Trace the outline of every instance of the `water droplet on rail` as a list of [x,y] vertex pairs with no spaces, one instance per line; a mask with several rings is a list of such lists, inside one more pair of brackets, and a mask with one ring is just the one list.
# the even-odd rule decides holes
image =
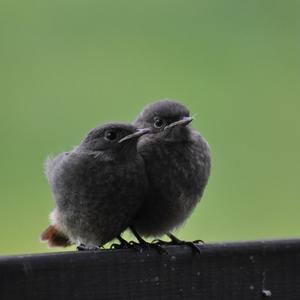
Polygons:
[[272,295],[271,291],[269,290],[264,290],[266,289],[262,290],[262,292],[263,296],[267,297],[271,297]]

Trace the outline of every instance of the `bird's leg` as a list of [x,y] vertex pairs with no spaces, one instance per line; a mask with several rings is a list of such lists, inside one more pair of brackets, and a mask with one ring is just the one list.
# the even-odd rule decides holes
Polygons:
[[120,236],[117,236],[118,241],[119,239],[120,244],[115,244],[117,243],[112,244],[110,248],[113,249],[125,249],[132,248],[132,245],[119,235]]
[[[139,244],[144,247],[148,247],[149,245],[149,243],[142,238],[133,227],[130,227],[130,229],[133,234],[138,241]],[[136,242],[132,242],[130,243],[134,243]]]
[[77,250],[80,251],[96,251],[100,249],[100,247],[96,246],[91,247],[87,247],[87,246],[81,243],[78,247],[77,245]]
[[125,248],[129,248],[130,247],[130,243],[125,240],[125,239],[120,236],[122,235],[118,236],[117,238],[119,241],[121,246],[123,246]]
[[187,241],[183,241],[177,238],[177,237],[170,233],[167,234],[167,235],[171,240],[170,244],[175,245],[186,245],[192,248],[192,250],[198,253],[201,253],[200,249],[194,244],[196,243],[200,244],[200,241],[203,243],[203,242],[204,241],[199,240],[193,242]]
[[149,243],[142,238],[133,227],[130,227],[130,229],[138,241],[138,243],[132,242],[129,243],[133,245],[136,247],[140,247],[141,251],[143,249],[147,249],[154,248],[160,253],[166,253],[168,252],[159,245],[160,244],[155,244]]

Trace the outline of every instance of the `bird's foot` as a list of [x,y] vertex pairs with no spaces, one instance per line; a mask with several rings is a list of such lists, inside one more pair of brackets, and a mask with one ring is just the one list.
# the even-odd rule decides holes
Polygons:
[[166,241],[159,239],[154,239],[151,243],[151,244],[156,245],[170,245],[173,243],[171,242]]
[[156,239],[151,242],[151,244],[158,246],[167,245],[185,245],[191,247],[193,251],[197,253],[201,253],[200,249],[198,248],[196,244],[204,244],[199,241],[201,240],[193,241],[194,242],[187,241],[183,241],[176,238],[176,240],[166,241],[160,239]]
[[140,252],[143,252],[145,250],[155,249],[160,254],[164,254],[164,253],[168,254],[167,250],[162,247],[161,246],[161,245],[150,243],[149,243],[144,240],[143,241],[139,241],[138,243],[133,241],[129,243],[133,246],[133,248]]
[[197,247],[197,244],[192,243],[194,242],[188,241],[184,241],[180,240],[180,242],[178,242],[174,245],[184,245],[189,246],[192,250],[194,252],[198,254],[201,254],[201,251],[199,247]]
[[170,242],[166,242],[162,241],[162,242],[167,243],[170,245],[185,245],[190,247],[195,253],[200,254],[201,252],[200,248],[196,246],[198,245],[196,244],[203,244],[205,243],[201,240],[196,240],[192,242],[190,241],[184,241],[177,238],[177,237],[170,233],[167,234],[167,235],[171,240]]
[[114,243],[110,245],[110,249],[126,249],[129,247],[125,247],[127,246],[120,244]]
[[139,252],[143,252],[145,250],[154,249],[158,251],[158,253],[162,254],[164,253],[168,254],[167,250],[162,247],[161,246],[161,245],[149,243],[142,238],[133,227],[130,227],[130,229],[138,241],[138,243],[134,242],[130,242],[130,244],[134,246]]
[[117,239],[118,239],[120,243],[119,244],[115,243],[112,244],[110,248],[111,249],[128,249],[133,248],[133,247],[131,243],[133,242],[128,242],[123,238],[120,236],[118,236]]
[[101,248],[99,246],[95,246],[89,247],[83,244],[79,244],[81,245],[77,246],[77,250],[80,251],[97,251]]

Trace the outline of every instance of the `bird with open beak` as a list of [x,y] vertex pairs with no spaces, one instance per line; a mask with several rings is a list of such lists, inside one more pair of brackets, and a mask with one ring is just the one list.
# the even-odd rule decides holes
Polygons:
[[69,152],[63,153],[54,158],[46,160],[46,174],[57,206],[51,214],[51,224],[42,234],[41,239],[47,242],[49,246],[67,246],[73,244],[77,244],[80,250],[91,249],[96,249],[115,238],[124,241],[120,235],[127,227],[141,205],[148,186],[143,160],[137,150],[138,139],[143,135],[149,132],[149,129],[137,129],[134,125],[119,123],[110,123],[98,127],[89,132],[78,147]]
[[173,244],[180,244],[185,243],[175,237],[171,232],[182,224],[192,212],[202,196],[210,175],[211,161],[210,150],[208,144],[201,134],[192,128],[190,124],[193,119],[190,115],[188,109],[181,103],[169,100],[163,100],[149,105],[142,111],[133,124],[138,127],[151,129],[150,133],[140,138],[138,144],[138,153],[143,157],[148,178],[149,186],[144,202],[131,223],[131,228],[133,232],[138,238],[141,243],[144,243],[139,235],[146,237],[158,237],[166,234],[170,237]]

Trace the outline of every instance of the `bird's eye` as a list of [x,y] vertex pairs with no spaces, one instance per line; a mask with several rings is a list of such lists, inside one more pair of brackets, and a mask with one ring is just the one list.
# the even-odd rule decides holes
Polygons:
[[105,138],[106,140],[113,141],[117,139],[117,133],[114,131],[106,131],[105,134]]
[[157,117],[155,117],[154,120],[154,127],[158,128],[162,128],[164,125],[164,121],[161,119]]

